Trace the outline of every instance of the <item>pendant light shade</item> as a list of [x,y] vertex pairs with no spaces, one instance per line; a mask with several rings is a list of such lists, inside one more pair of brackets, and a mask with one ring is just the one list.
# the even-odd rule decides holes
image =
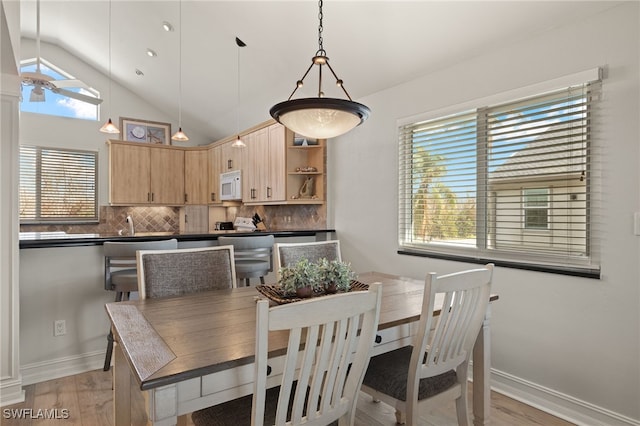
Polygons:
[[172,140],[181,141],[188,141],[189,139],[184,132],[183,132],[181,127],[179,127],[179,130],[172,136]]
[[187,136],[183,131],[181,125],[181,109],[182,87],[182,79],[181,75],[182,65],[182,11],[181,0],[179,6],[179,65],[179,98],[178,102],[179,110],[179,130],[171,138],[172,140],[180,142],[184,142],[190,140]]
[[270,111],[272,116],[286,127],[303,136],[321,139],[333,138],[348,132],[363,122],[369,116],[369,109],[365,105],[352,101],[333,98],[303,98],[279,103],[272,107]]
[[109,118],[107,122],[100,128],[100,132],[112,134],[119,134],[120,132],[118,128],[113,124],[111,118]]
[[[109,109],[111,109],[112,98],[111,97],[111,86],[112,82],[111,69],[111,1],[109,1],[109,5],[108,20],[109,24],[108,35],[108,39],[109,50],[108,54],[109,58]],[[119,134],[120,130],[113,123],[110,117],[107,122],[98,130],[103,133],[114,134]]]
[[[370,110],[367,106],[353,101],[344,87],[343,82],[336,74],[329,64],[329,60],[323,47],[322,33],[323,29],[323,14],[322,9],[323,1],[319,0],[319,19],[318,40],[319,48],[312,59],[312,63],[303,75],[302,79],[297,81],[296,87],[287,100],[274,105],[270,110],[271,116],[286,127],[303,136],[320,139],[332,138],[348,132],[366,120],[370,114]],[[312,98],[291,99],[296,91],[304,85],[304,80],[313,66],[319,66],[319,74],[318,97]],[[322,66],[327,67],[336,81],[336,85],[342,89],[348,99],[326,98],[322,90]]]

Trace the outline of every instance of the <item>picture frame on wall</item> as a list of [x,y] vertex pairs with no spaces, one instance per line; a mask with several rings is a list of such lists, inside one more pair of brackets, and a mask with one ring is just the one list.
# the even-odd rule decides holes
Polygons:
[[124,117],[120,117],[120,127],[122,138],[122,140],[133,142],[171,145],[171,124],[169,123],[151,121]]

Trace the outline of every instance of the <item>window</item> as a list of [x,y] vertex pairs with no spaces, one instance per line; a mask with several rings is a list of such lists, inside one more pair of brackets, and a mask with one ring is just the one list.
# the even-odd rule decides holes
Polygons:
[[21,223],[64,222],[94,222],[98,221],[97,208],[97,152],[68,150],[30,146],[20,146],[20,182],[19,199],[20,211],[19,215]]
[[594,164],[591,136],[592,117],[598,83],[576,85],[562,90],[419,122],[412,122],[399,127],[399,253],[431,256],[475,262],[493,262],[499,265],[593,277],[599,276],[599,267],[591,249],[595,246],[590,226],[594,221],[591,204],[594,197],[590,173]]
[[523,227],[526,229],[530,229],[547,230],[549,227],[549,190],[546,188],[535,188],[531,189],[523,189]]
[[[42,90],[42,95],[45,99],[41,101],[32,100],[32,92],[35,86],[22,84],[21,95],[20,110],[23,112],[30,112],[58,116],[98,121],[98,106],[62,95],[47,89]],[[74,80],[74,77],[52,65],[42,58],[40,61],[40,72],[45,75],[50,77],[54,80]],[[65,90],[99,98],[99,92],[94,89],[86,87],[64,87]],[[37,67],[35,58],[21,62],[21,73],[35,73]],[[85,84],[80,82],[81,86]]]

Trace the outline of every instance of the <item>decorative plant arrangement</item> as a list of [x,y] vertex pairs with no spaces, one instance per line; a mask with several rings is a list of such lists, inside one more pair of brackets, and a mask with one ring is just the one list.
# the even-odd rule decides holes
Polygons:
[[351,281],[357,277],[351,269],[350,264],[338,260],[330,261],[324,258],[315,263],[311,262],[307,259],[303,259],[293,266],[280,268],[279,284],[286,294],[295,295],[301,298],[311,297],[315,294],[327,294],[334,293],[338,291],[350,291]]

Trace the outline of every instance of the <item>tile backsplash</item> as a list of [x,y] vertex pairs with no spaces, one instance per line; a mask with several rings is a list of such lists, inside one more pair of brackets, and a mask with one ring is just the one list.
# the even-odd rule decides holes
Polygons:
[[69,233],[93,233],[109,235],[116,235],[120,233],[124,235],[128,233],[129,226],[126,222],[126,216],[131,214],[136,232],[179,232],[179,207],[124,207],[100,206],[99,224],[85,224],[20,225],[20,230],[24,232],[42,232],[63,231]]
[[[69,233],[98,234],[109,235],[128,234],[129,226],[126,222],[127,214],[132,216],[136,232],[181,232],[180,217],[181,207],[124,207],[100,206],[99,224],[48,224],[32,225],[24,224],[20,225],[20,232],[46,232],[63,231]],[[267,230],[285,230],[322,229],[326,228],[326,205],[285,205],[263,206],[248,206],[242,205],[235,207],[210,207],[217,209],[226,209],[225,215],[227,221],[233,221],[236,216],[251,217],[256,213],[262,218]],[[214,228],[213,224],[209,224],[210,231]],[[200,231],[205,233],[209,230],[205,228]]]

